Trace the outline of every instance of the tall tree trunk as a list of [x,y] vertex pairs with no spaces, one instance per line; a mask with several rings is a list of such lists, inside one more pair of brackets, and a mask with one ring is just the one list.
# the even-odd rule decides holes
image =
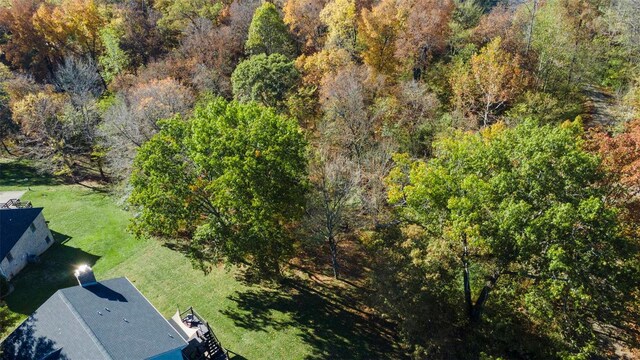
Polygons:
[[2,146],[7,153],[9,155],[13,156],[13,155],[5,143],[4,140],[0,140],[0,142],[2,145]]
[[467,303],[468,314],[471,322],[476,322],[480,321],[484,306],[488,298],[491,291],[495,285],[499,277],[500,273],[498,270],[493,275],[488,278],[485,285],[482,289],[475,302],[476,303],[472,303],[471,298],[471,293],[470,286],[467,291],[468,281],[468,271],[465,277],[465,295]]
[[467,309],[467,311],[470,317],[472,315],[474,308],[471,291],[469,271],[467,263],[465,259],[463,272],[464,276],[464,289],[465,301]]
[[108,179],[104,170],[104,163],[103,159],[105,159],[101,156],[99,155],[94,158],[93,159],[93,160],[96,164],[97,167],[102,181],[106,182],[109,180]]
[[335,239],[331,234],[328,238],[328,239],[331,255],[333,274],[335,279],[338,279],[339,271],[338,257],[337,250],[338,252],[337,245]]
[[470,281],[469,269],[468,256],[468,246],[467,242],[466,235],[463,235],[463,253],[462,257],[463,267],[463,281],[465,301],[467,307],[467,311],[470,317],[473,311],[473,306],[471,290]]
[[470,281],[470,275],[468,257],[469,256],[468,247],[466,236],[463,236],[463,252],[462,256],[463,270],[463,281],[465,302],[467,313],[471,322],[477,322],[481,319],[481,315],[490,292],[495,285],[501,273],[501,270],[496,270],[487,280],[485,285],[482,289],[475,302],[473,302]]
[[483,112],[483,126],[481,127],[485,127],[488,125],[489,121],[489,117],[491,110],[491,103],[488,101],[490,100],[486,100],[485,108]]
[[527,38],[526,43],[525,56],[529,52],[531,45],[534,26],[536,13],[537,11],[538,4],[538,0],[533,0],[533,8],[531,12],[531,20],[528,27],[527,32]]
[[[574,46],[571,58],[567,80],[567,86],[569,87],[573,81],[573,77],[574,69],[576,65],[580,43],[580,39],[576,38],[573,45]],[[584,20],[580,19],[577,26],[577,31],[578,33],[582,30],[583,26],[583,21]]]

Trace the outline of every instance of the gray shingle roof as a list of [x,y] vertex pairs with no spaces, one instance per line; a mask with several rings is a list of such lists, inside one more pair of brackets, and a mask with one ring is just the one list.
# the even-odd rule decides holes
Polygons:
[[2,343],[6,359],[96,359],[146,359],[177,349],[184,348],[187,344],[176,331],[134,286],[125,278],[116,278],[85,287],[78,286],[59,290]]
[[0,261],[6,257],[6,256],[41,212],[42,212],[43,208],[28,208],[6,209],[0,210]]

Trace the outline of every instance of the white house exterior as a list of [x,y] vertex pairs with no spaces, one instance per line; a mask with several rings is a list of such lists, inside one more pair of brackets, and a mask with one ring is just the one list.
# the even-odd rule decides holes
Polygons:
[[0,272],[9,280],[19,273],[27,264],[30,256],[36,256],[40,255],[50,247],[54,242],[53,236],[47,225],[41,208],[13,208],[0,210]]

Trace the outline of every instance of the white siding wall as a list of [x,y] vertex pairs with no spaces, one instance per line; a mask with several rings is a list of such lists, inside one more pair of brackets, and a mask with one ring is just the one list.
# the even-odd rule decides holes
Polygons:
[[[6,258],[1,260],[0,268],[5,276],[10,279],[14,276],[27,265],[27,255],[40,255],[54,243],[54,239],[44,219],[43,212],[33,222],[36,228],[34,232],[29,227],[12,249],[11,254],[14,260],[10,261]],[[48,235],[51,240],[50,244],[45,241]]]

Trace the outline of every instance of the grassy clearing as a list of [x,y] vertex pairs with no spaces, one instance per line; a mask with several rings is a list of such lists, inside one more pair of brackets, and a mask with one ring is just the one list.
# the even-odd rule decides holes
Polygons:
[[210,322],[224,346],[236,354],[236,359],[314,359],[337,358],[362,359],[397,358],[398,354],[390,344],[392,336],[388,329],[358,310],[358,289],[336,281],[314,281],[305,276],[292,276],[277,286],[266,286],[244,283],[237,269],[216,269],[207,275],[193,268],[189,260],[180,253],[169,249],[154,241],[136,239],[126,231],[130,214],[118,208],[110,196],[82,186],[61,184],[52,178],[38,175],[27,163],[0,161],[0,191],[29,189],[23,198],[45,208],[44,212],[57,243],[43,255],[41,264],[27,266],[14,280],[16,290],[5,300],[13,321],[4,330],[5,335],[21,320],[30,314],[57,289],[75,285],[72,270],[78,264],[87,263],[92,265],[99,279],[127,276],[165,316],[172,316],[177,307],[184,308],[192,306]]

